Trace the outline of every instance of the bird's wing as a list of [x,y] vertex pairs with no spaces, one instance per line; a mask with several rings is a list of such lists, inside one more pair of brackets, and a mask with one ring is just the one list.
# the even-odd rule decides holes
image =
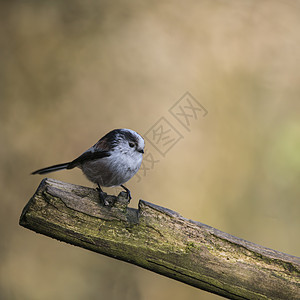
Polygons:
[[101,151],[97,150],[99,151],[87,151],[71,162],[69,163],[67,169],[71,169],[80,165],[88,161],[99,159],[110,156],[111,154],[110,152],[106,151]]

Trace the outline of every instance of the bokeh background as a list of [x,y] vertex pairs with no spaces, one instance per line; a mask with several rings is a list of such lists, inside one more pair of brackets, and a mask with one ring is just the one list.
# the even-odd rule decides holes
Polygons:
[[[34,233],[19,226],[18,220],[24,206],[36,189],[42,177],[28,175],[35,169],[73,159],[95,143],[100,137],[113,128],[131,128],[143,134],[161,117],[169,117],[168,109],[188,90],[208,111],[207,116],[194,122],[190,132],[173,123],[184,136],[139,183],[134,177],[127,185],[133,193],[132,207],[136,207],[140,198],[174,210],[188,218],[202,222],[242,238],[280,251],[299,256],[300,166],[300,1],[227,0],[177,1],[108,1],[98,0],[78,1],[26,1],[0,1],[0,141],[0,176],[1,198],[0,221],[0,299],[133,299],[140,300],[157,299],[217,299],[221,298],[129,264],[77,248]],[[91,186],[78,169],[53,173],[50,177],[72,183]],[[119,193],[119,188],[112,188],[110,193]]]

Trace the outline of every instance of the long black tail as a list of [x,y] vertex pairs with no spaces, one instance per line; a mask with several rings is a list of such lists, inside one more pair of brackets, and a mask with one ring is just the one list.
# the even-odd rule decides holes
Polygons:
[[44,168],[37,170],[31,173],[32,175],[37,174],[44,174],[60,170],[73,168],[75,166],[70,166],[70,163],[61,163],[63,164],[59,164]]

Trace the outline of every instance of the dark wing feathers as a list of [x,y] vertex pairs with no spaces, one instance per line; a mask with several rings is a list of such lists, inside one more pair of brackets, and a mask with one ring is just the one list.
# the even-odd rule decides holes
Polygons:
[[93,151],[89,151],[85,152],[77,158],[68,164],[67,169],[71,169],[82,164],[83,163],[87,161],[94,160],[110,156],[111,154],[107,151],[97,151],[91,152]]

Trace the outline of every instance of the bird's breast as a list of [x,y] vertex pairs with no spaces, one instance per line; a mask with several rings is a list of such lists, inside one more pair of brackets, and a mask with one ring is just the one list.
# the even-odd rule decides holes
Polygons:
[[113,153],[108,157],[106,157],[86,162],[81,166],[82,172],[86,175],[89,180],[102,186],[117,186],[122,184],[126,182],[132,178],[136,173],[139,169],[142,161],[142,155],[132,156],[126,154],[118,153]]

